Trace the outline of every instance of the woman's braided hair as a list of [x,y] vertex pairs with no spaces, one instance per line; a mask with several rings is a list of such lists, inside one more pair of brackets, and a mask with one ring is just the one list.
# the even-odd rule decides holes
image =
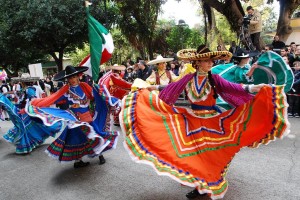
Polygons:
[[208,74],[208,79],[211,86],[213,90],[214,94],[213,95],[214,99],[217,99],[218,97],[218,93],[217,95],[215,83],[211,73],[211,71],[209,71]]

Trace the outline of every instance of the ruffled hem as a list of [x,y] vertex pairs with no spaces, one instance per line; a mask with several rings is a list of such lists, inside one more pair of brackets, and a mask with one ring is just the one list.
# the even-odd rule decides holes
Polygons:
[[[257,147],[261,144],[267,144],[271,141],[286,136],[289,132],[289,124],[287,116],[287,105],[285,95],[282,86],[265,87],[252,101],[214,117],[204,119],[200,117],[196,117],[192,115],[185,109],[168,106],[152,93],[144,90],[129,94],[122,102],[123,108],[119,116],[122,130],[125,134],[125,139],[124,146],[134,161],[152,166],[159,175],[164,175],[170,177],[180,183],[192,187],[196,187],[200,193],[208,193],[212,199],[216,199],[223,198],[228,188],[228,184],[225,178],[231,161],[241,148],[248,146],[253,147]],[[261,123],[259,116],[263,117],[265,121]],[[152,119],[148,121],[145,119]]]

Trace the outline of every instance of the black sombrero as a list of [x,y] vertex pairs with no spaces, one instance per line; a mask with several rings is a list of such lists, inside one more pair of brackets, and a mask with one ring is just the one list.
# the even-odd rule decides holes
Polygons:
[[53,80],[56,81],[62,80],[77,74],[82,73],[88,70],[90,68],[88,67],[82,66],[78,67],[74,67],[70,65],[66,66],[65,70],[62,71],[58,73],[54,76]]
[[258,51],[249,51],[243,48],[238,48],[235,54],[234,53],[232,57],[235,58],[247,58],[254,57],[260,54],[260,52]]

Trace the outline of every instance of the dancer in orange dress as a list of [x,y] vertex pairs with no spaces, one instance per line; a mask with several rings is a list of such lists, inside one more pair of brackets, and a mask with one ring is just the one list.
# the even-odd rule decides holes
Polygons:
[[[282,86],[259,84],[261,85],[243,85],[229,82],[217,75],[212,75],[210,71],[213,65],[213,59],[229,59],[233,55],[227,51],[219,51],[211,52],[204,44],[195,49],[185,49],[176,53],[179,59],[192,61],[197,72],[185,76],[178,81],[168,85],[158,95],[156,91],[148,91],[157,87],[151,86],[147,89],[142,89],[127,95],[123,100],[120,116],[121,127],[126,136],[124,145],[135,161],[151,165],[161,175],[166,175],[182,184],[197,188],[186,195],[190,199],[203,195],[208,195],[213,199],[223,198],[228,188],[226,177],[227,170],[236,153],[243,147],[257,147],[261,144],[266,144],[270,141],[282,137],[289,132],[289,126],[286,109],[287,108],[286,97]],[[192,108],[173,106],[178,97],[185,89]],[[235,108],[223,112],[216,104],[216,99],[219,95]],[[253,92],[258,92],[255,96]]]

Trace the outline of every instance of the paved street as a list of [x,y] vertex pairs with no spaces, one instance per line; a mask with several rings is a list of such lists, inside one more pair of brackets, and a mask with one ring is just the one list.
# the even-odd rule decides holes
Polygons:
[[[91,165],[85,168],[77,169],[73,169],[73,162],[61,164],[46,155],[44,151],[52,139],[48,139],[45,144],[38,148],[28,155],[16,155],[14,146],[3,139],[2,135],[13,125],[9,122],[2,122],[1,120],[0,125],[0,200],[91,200],[95,199],[100,200],[185,200],[185,194],[193,189],[182,185],[168,177],[156,175],[155,171],[148,166],[134,163],[130,158],[123,146],[123,134],[119,139],[117,149],[106,153],[105,156],[107,163],[102,166],[98,165],[98,158],[90,159]],[[227,177],[229,184],[229,188],[224,198],[226,200],[300,200],[300,191],[299,187],[300,181],[300,119],[290,118],[291,126],[291,132],[289,136],[271,143],[267,146],[263,145],[256,149],[245,148],[234,158],[229,170]],[[203,200],[210,199],[204,196]]]

